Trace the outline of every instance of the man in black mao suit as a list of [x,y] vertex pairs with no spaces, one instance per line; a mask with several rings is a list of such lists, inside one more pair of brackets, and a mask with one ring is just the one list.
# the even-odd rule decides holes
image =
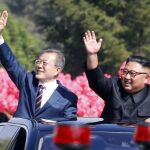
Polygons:
[[[6,25],[8,17],[8,12],[3,10],[0,20],[0,60],[2,64],[6,70],[12,80],[18,88],[20,92],[18,106],[16,111],[14,115],[16,117],[32,119],[41,119],[39,118],[52,119],[57,121],[72,120],[76,120],[77,104],[77,96],[61,84],[57,79],[57,77],[64,67],[65,61],[64,55],[60,51],[52,49],[43,51],[39,56],[35,62],[35,71],[28,72],[23,68],[14,55],[9,47],[4,40],[2,36],[2,32]],[[44,88],[39,110],[35,112],[36,99],[37,93],[40,85],[44,86]]]
[[86,33],[85,31],[85,35],[83,38],[87,54],[86,75],[88,79],[90,87],[100,96],[105,100],[105,107],[102,116],[104,119],[104,121],[108,123],[133,124],[149,122],[150,120],[150,85],[146,84],[149,78],[150,72],[150,60],[141,56],[132,56],[127,59],[125,66],[121,71],[121,78],[116,76],[115,76],[111,78],[106,78],[103,73],[101,69],[98,65],[98,57],[97,53],[99,52],[102,42],[102,38],[98,41],[97,42],[96,37],[94,31],[87,31]]

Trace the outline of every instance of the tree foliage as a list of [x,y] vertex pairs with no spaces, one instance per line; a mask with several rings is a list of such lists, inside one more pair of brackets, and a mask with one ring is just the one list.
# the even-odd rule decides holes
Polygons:
[[120,24],[125,27],[123,31],[123,33],[121,33],[120,37],[124,39],[126,43],[126,46],[128,51],[132,51],[133,54],[146,56],[150,56],[150,47],[149,43],[150,39],[149,35],[150,29],[150,6],[150,2],[149,0],[145,0],[139,1],[135,0],[129,1],[131,0],[121,0],[123,1],[115,0],[105,0],[101,1],[93,0],[95,1],[87,0],[89,2],[93,4],[98,6],[99,8],[104,10],[109,16],[116,16],[117,20],[119,20]]
[[83,35],[86,30],[94,30],[98,38],[102,37],[104,39],[103,42],[102,48],[99,54],[100,62],[102,67],[104,71],[112,74],[116,73],[117,70],[121,62],[125,60],[125,58],[132,54],[140,54],[149,57],[150,55],[149,33],[150,31],[150,13],[149,15],[150,4],[149,0],[144,0],[140,1],[134,0],[121,0],[123,1],[115,0],[81,0],[83,1],[75,0],[45,0],[41,2],[40,0],[30,0],[23,1],[15,0],[11,3],[9,0],[5,0],[9,6],[13,11],[27,17],[35,22],[37,31],[46,38],[45,40],[50,47],[55,47],[61,49],[65,53],[67,60],[65,71],[71,73],[74,77],[84,71],[84,64],[86,60],[86,55],[85,50],[82,39]]
[[5,39],[5,41],[9,44],[13,51],[16,56],[26,69],[30,69],[33,68],[33,61],[35,58],[35,57],[40,51],[43,48],[44,44],[42,41],[40,41],[38,36],[33,34],[28,28],[28,26],[30,26],[30,24],[28,24],[28,22],[21,18],[15,17],[17,16],[12,15],[11,11],[4,5],[3,8],[1,5],[0,10],[2,13],[2,10],[7,9],[9,12],[9,17],[7,25],[5,30],[4,31],[3,35]]
[[[86,60],[86,56],[82,38],[86,30],[93,30],[97,33],[98,38],[103,37],[104,41],[103,43],[103,47],[100,53],[101,64],[107,72],[114,72],[115,69],[117,69],[121,61],[125,59],[128,55],[128,53],[125,49],[124,42],[122,39],[117,39],[117,33],[122,32],[122,28],[119,24],[115,17],[111,17],[107,16],[103,10],[99,9],[95,6],[91,5],[85,1],[64,0],[62,1],[57,0],[53,1],[54,0],[49,0],[45,5],[45,15],[38,15],[39,19],[38,24],[41,24],[41,31],[45,30],[46,35],[47,39],[58,45],[61,43],[61,48],[65,52],[67,59],[66,71],[76,75],[84,71],[84,64]],[[108,67],[114,65],[114,68]],[[115,60],[116,65],[113,64]]]

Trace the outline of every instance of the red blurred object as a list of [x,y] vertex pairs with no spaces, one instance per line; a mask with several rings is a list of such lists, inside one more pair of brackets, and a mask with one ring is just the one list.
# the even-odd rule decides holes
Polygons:
[[134,139],[136,142],[141,141],[145,141],[150,142],[150,126],[146,125],[140,125],[136,127]]
[[150,150],[150,125],[145,125],[147,124],[143,125],[138,125],[135,130],[134,140],[139,146],[142,150]]
[[6,111],[10,114],[13,115],[16,110],[18,104],[19,92],[17,88],[10,78],[9,77],[6,71],[2,68],[0,68],[0,84],[1,82],[0,87],[0,112],[2,112]]
[[125,69],[124,68],[126,64],[126,61],[124,61],[121,65],[118,71],[118,76],[121,77],[121,69]]
[[90,128],[88,126],[78,125],[62,124],[61,125],[57,125],[55,128],[54,132],[53,143],[59,147],[59,148],[66,149],[84,149],[84,150],[88,148],[90,145]]
[[[65,74],[61,73],[58,78],[61,82],[78,96],[77,113],[78,116],[83,117],[100,117],[103,110],[105,104],[102,98],[95,93],[89,86],[88,81],[86,77],[85,73],[76,77],[76,78],[72,80],[70,75],[69,74]],[[112,77],[110,75],[106,74],[104,75],[108,77]]]

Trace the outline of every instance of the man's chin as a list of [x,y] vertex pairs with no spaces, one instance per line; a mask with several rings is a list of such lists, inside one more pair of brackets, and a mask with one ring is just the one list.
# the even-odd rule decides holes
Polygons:
[[128,93],[133,93],[133,90],[130,88],[124,87],[124,90]]
[[36,74],[35,77],[36,79],[41,80],[43,79],[41,75]]
[[130,86],[123,86],[125,91],[129,93],[133,90],[132,89]]

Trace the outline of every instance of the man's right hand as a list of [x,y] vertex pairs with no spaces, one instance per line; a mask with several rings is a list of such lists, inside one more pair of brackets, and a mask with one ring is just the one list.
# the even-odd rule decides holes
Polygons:
[[85,31],[85,36],[83,37],[84,43],[87,53],[88,54],[97,54],[101,47],[102,41],[102,39],[99,39],[99,41],[96,40],[96,36],[94,31],[89,32],[91,31],[87,31],[86,33]]
[[87,31],[86,33],[85,31],[85,36],[83,37],[84,43],[86,49],[87,55],[87,68],[89,69],[93,69],[97,67],[98,65],[98,57],[97,53],[98,53],[101,47],[102,43],[102,39],[99,39],[99,41],[96,40],[96,36],[94,31]]
[[5,27],[7,23],[8,16],[8,12],[5,10],[4,10],[1,15],[0,18],[0,35],[2,35],[2,32]]

